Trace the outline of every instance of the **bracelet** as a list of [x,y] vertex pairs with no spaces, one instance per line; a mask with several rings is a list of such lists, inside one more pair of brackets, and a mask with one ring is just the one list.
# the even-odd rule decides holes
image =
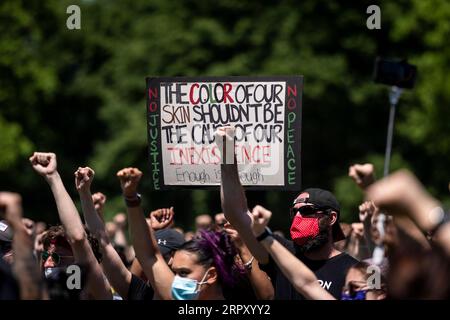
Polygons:
[[262,241],[269,236],[272,236],[272,232],[266,225],[264,232],[255,238],[260,242]]
[[254,260],[254,256],[252,256],[250,260],[246,263],[243,264],[244,266],[247,270],[251,270],[252,268],[252,264]]
[[140,206],[141,202],[141,196],[139,193],[135,193],[137,194],[133,197],[126,197],[124,198],[126,206],[130,208],[135,207],[136,207]]

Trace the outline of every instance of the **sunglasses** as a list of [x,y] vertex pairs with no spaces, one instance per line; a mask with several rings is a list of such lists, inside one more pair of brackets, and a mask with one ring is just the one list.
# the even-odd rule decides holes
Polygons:
[[327,214],[331,209],[327,207],[323,207],[314,205],[305,205],[297,208],[293,206],[290,210],[291,219],[292,218],[298,213],[302,216],[308,216],[313,215],[320,212],[320,213]]
[[51,257],[55,264],[55,265],[59,265],[61,258],[73,258],[73,256],[66,256],[60,255],[54,252],[50,254],[48,251],[43,251],[41,257],[42,255],[42,260],[43,262],[47,261],[48,258]]

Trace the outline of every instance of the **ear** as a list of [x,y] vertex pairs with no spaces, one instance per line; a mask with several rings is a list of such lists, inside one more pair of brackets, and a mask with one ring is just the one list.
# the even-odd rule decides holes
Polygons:
[[218,277],[217,271],[215,267],[211,267],[208,271],[208,278],[206,280],[207,284],[210,285],[211,285],[218,281],[217,277]]
[[337,223],[337,213],[334,211],[333,210],[329,216],[330,218],[330,226],[335,225],[333,224]]

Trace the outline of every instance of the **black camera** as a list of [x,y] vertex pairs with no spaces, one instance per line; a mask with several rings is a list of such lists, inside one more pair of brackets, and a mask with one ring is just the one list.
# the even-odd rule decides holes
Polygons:
[[413,65],[409,64],[404,60],[399,61],[387,60],[377,57],[375,62],[374,77],[374,82],[385,84],[402,88],[413,88],[415,83],[417,72],[417,67]]

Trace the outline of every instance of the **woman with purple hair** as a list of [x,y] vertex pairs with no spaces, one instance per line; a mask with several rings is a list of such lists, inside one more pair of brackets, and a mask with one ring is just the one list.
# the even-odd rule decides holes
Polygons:
[[140,196],[136,191],[143,172],[136,168],[126,168],[119,171],[117,175],[120,181],[127,208],[131,236],[137,259],[141,265],[144,272],[155,292],[154,299],[160,299],[169,300],[173,299],[186,300],[214,300],[225,299],[223,289],[232,287],[240,280],[245,271],[235,263],[236,251],[229,236],[225,232],[202,231],[199,236],[187,242],[178,249],[167,264],[159,249],[153,230],[147,226],[140,202]]
[[195,299],[204,300],[217,300],[224,299],[223,287],[232,288],[237,284],[244,272],[235,262],[236,250],[227,233],[201,230],[199,236],[190,241],[186,242],[174,255],[172,263],[172,269],[175,275],[171,288],[172,298],[179,300],[191,300]]

